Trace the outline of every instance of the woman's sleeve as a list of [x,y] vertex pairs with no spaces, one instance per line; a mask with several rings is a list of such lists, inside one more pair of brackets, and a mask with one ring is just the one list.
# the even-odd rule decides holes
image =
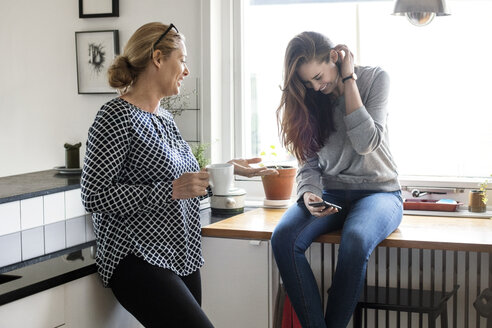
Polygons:
[[311,192],[321,197],[322,195],[321,174],[321,170],[319,166],[318,156],[316,156],[306,160],[306,161],[298,170],[296,179],[297,183],[297,196],[298,200],[302,198],[305,192]]
[[389,77],[387,73],[381,70],[376,76],[369,87],[368,95],[364,105],[344,118],[347,130],[347,134],[355,151],[359,154],[364,155],[373,152],[381,145],[385,131],[388,113],[387,107],[389,91]]
[[114,110],[107,110],[103,107],[98,114],[93,124],[89,130],[89,134],[81,181],[82,202],[88,212],[115,214],[125,216],[144,211],[151,211],[162,207],[171,202],[172,190],[172,181],[159,181],[154,183],[134,185],[121,183],[118,178],[126,158],[131,149],[130,119],[128,115]]

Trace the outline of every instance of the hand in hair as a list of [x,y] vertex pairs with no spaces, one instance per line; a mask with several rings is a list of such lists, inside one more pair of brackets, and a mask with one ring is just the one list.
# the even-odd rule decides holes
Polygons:
[[342,77],[346,77],[354,72],[354,56],[353,54],[346,45],[341,44],[334,46],[334,50],[337,51],[341,65],[341,73]]

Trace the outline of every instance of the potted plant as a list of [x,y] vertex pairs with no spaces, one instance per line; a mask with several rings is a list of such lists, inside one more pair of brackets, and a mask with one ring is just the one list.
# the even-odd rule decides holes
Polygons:
[[[479,185],[480,189],[480,190],[482,193],[482,202],[485,207],[487,206],[488,199],[487,194],[488,180],[485,180],[484,182]],[[491,176],[492,178],[492,175]]]
[[[191,150],[199,165],[201,171],[203,169],[210,163],[210,158],[206,157],[205,152],[208,147],[208,144],[207,144],[197,143],[199,144],[191,145]],[[200,200],[200,210],[211,207],[210,206],[210,199],[211,198],[207,197],[205,198]]]
[[175,118],[181,115],[183,111],[190,108],[191,103],[192,99],[191,97],[196,97],[196,102],[198,105],[198,95],[197,88],[193,89],[191,92],[187,92],[185,88],[183,88],[183,91],[176,95],[169,96],[165,97],[160,100],[160,105],[172,114],[173,117]]
[[479,189],[473,190],[470,191],[469,197],[468,210],[471,212],[479,212],[479,213],[488,211],[487,210],[487,205],[488,199],[487,194],[488,180],[485,180],[485,181],[479,184]]
[[192,152],[194,156],[198,162],[200,169],[202,169],[206,167],[210,162],[210,160],[205,156],[205,152],[207,148],[207,144],[198,143],[198,144],[191,146]]
[[[279,174],[277,175],[272,175],[262,176],[262,183],[264,188],[265,196],[267,200],[279,201],[283,201],[288,200],[291,198],[293,187],[295,180],[297,169],[296,167],[289,165],[270,164],[266,163],[268,168],[273,168],[277,170]],[[274,159],[277,155],[274,145],[270,145],[270,152],[269,156]],[[264,156],[268,154],[264,151],[259,155]]]

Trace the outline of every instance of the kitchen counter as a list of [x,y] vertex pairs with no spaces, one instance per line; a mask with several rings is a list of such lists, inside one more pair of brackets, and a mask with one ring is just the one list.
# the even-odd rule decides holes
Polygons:
[[90,242],[45,256],[41,258],[34,259],[26,263],[19,264],[16,269],[0,274],[0,305],[2,305],[39,292],[43,291],[96,272],[97,271],[94,257],[95,253],[95,242]]
[[[448,321],[453,323],[453,327],[475,326],[478,315],[471,305],[481,292],[492,286],[492,276],[489,269],[492,262],[492,219],[487,219],[404,215],[401,225],[377,247],[367,262],[366,286],[383,287],[399,287],[410,295],[424,295],[424,291],[433,291],[451,290],[452,286],[461,286],[448,305]],[[276,303],[281,280],[271,249],[270,238],[286,209],[275,209],[259,208],[209,225],[202,228],[205,264],[202,274],[204,285],[204,308],[211,319],[225,327],[233,327],[235,321],[248,322],[247,318],[262,318],[265,323],[254,326],[261,327],[271,326],[272,318],[277,318]],[[323,301],[326,302],[326,292],[333,283],[340,240],[340,231],[320,235],[306,252]],[[385,315],[368,312],[368,316],[375,318],[367,321],[376,327],[385,325]],[[242,303],[231,302],[230,295],[247,295]],[[416,321],[408,316],[409,326],[416,326]],[[257,308],[268,309],[267,314],[259,312]],[[244,282],[245,288],[236,282]],[[249,304],[263,304],[254,307]],[[223,308],[229,309],[224,313]],[[407,321],[406,317],[400,321]]]
[[25,199],[80,188],[80,174],[59,174],[57,170],[48,170],[5,177],[0,177],[0,204]]
[[[0,305],[25,297],[96,272],[95,262],[93,257],[95,241],[85,243],[7,266],[0,269]],[[488,252],[492,254],[492,220],[488,219],[445,217],[433,217],[422,215],[405,215],[399,228],[380,244],[380,246],[427,249],[433,249]],[[269,240],[274,229],[286,209],[270,209],[245,207],[245,213],[233,216],[212,214],[210,209],[201,210],[200,215],[203,236],[212,237]],[[80,174],[62,175],[55,170],[48,170],[32,173],[0,178],[0,204],[63,192],[68,192],[80,188]],[[340,231],[320,236],[317,241],[327,243],[340,243]]]
[[[46,290],[71,281],[96,272],[96,267],[94,258],[95,246],[95,240],[88,238],[80,244],[72,246],[67,242],[66,246],[61,249],[48,252],[46,246],[41,245],[46,253],[26,260],[22,259],[0,267],[0,305]],[[61,200],[61,213],[66,216],[69,211],[66,207],[68,200],[66,193],[74,192],[80,188],[80,174],[61,174],[55,169],[0,178],[0,205],[5,206],[10,203],[47,196],[51,197],[61,193],[65,193]],[[50,230],[55,225],[60,225],[63,233],[67,235],[62,236],[64,243],[68,240],[70,230],[74,221],[81,222],[81,218],[57,217],[57,222],[49,225]],[[200,212],[201,226],[204,226],[227,218],[233,215],[216,215],[208,208]],[[2,236],[20,235],[35,229],[39,230],[45,241],[50,241],[46,234],[48,225],[43,225],[42,212],[41,214],[40,227],[15,232]],[[87,228],[91,230],[90,217],[86,217],[88,221]],[[25,241],[27,237],[23,239],[19,238],[19,242]],[[43,211],[43,201],[39,199]],[[81,196],[72,195],[77,199]],[[6,215],[5,219],[10,219]],[[46,204],[44,208],[46,212]]]
[[[492,219],[487,219],[444,217],[439,217],[404,215],[402,222],[397,230],[395,230],[380,246],[425,249],[488,252],[492,254]],[[259,208],[212,224],[202,228],[202,236],[210,237],[256,239],[269,240],[274,229],[286,209],[275,209]],[[316,241],[326,243],[340,243],[340,230],[320,236]]]
[[[19,299],[57,286],[88,275],[97,272],[94,256],[95,256],[95,241],[91,241],[83,244],[39,257],[26,261],[17,263],[6,267],[0,268],[0,305],[8,303]],[[202,226],[222,221],[232,216],[225,214],[218,215],[212,213],[210,208],[199,211]],[[253,208],[246,207],[245,211],[253,210]]]

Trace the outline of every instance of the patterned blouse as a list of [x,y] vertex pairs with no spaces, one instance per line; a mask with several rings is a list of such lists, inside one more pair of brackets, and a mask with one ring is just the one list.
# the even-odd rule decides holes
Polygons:
[[82,201],[86,209],[92,213],[97,245],[96,263],[104,285],[107,286],[115,268],[126,255],[132,253],[153,265],[169,269],[182,277],[191,274],[203,265],[199,211],[199,198],[172,200],[172,182],[186,172],[199,172],[199,166],[188,145],[182,138],[169,112],[163,110],[157,115],[142,110],[120,98],[115,98],[102,106],[89,130],[86,153],[81,180]]

